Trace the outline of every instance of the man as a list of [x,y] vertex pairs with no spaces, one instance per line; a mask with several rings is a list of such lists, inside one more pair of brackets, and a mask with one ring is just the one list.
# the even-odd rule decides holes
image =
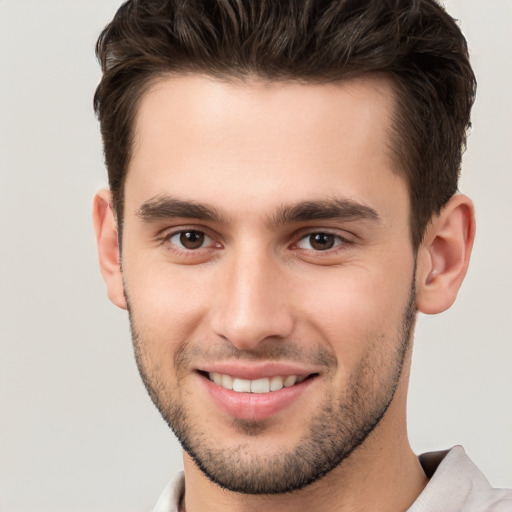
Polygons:
[[408,445],[405,412],[413,330],[417,312],[438,313],[451,307],[466,272],[474,236],[474,217],[471,199],[457,193],[457,180],[476,86],[464,39],[455,23],[435,1],[272,1],[138,0],[125,2],[99,38],[97,50],[104,72],[94,100],[103,136],[110,190],[98,192],[93,208],[100,263],[110,299],[129,313],[137,365],[149,395],[184,447],[184,472],[164,492],[154,511],[237,511],[256,510],[389,511],[512,510],[511,492],[493,490],[461,448],[417,457]]

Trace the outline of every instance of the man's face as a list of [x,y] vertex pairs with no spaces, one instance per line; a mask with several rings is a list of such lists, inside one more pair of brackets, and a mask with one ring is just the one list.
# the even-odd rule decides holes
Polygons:
[[382,79],[360,79],[333,85],[255,82],[223,82],[193,75],[162,79],[144,96],[138,113],[132,157],[126,182],[122,258],[124,282],[139,369],[151,397],[180,439],[188,454],[210,479],[232,490],[251,493],[275,493],[302,487],[334,468],[368,437],[387,410],[400,380],[414,318],[414,257],[408,228],[409,206],[406,184],[396,171],[389,147],[393,104],[391,86]]

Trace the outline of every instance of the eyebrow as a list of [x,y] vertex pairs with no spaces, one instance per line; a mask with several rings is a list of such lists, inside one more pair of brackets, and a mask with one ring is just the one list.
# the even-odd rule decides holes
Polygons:
[[294,205],[284,205],[280,207],[276,213],[272,216],[270,224],[276,226],[282,225],[287,223],[311,221],[314,220],[331,220],[350,221],[363,220],[380,221],[380,218],[376,210],[366,205],[354,200],[346,198],[335,198],[335,199],[301,202]]
[[[379,221],[380,217],[374,209],[357,201],[346,198],[336,198],[327,200],[305,201],[294,204],[280,206],[275,213],[268,218],[266,224],[272,227],[277,227],[285,224],[318,220],[334,220],[349,221],[364,220]],[[165,195],[152,198],[142,204],[135,214],[144,221],[149,223],[167,219],[180,218],[194,219],[224,224],[228,224],[228,217],[215,208],[209,205],[188,200],[184,200]]]
[[135,214],[144,221],[149,223],[161,220],[176,218],[188,218],[223,223],[227,223],[227,219],[216,209],[208,205],[195,202],[196,201],[183,200],[170,196],[157,196],[143,203]]

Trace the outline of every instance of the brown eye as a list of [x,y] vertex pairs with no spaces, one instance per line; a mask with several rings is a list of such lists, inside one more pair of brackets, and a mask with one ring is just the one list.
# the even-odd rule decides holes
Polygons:
[[330,234],[324,233],[317,233],[310,236],[310,244],[313,249],[318,250],[325,250],[329,249],[333,247],[335,242],[335,236]]
[[192,230],[187,230],[176,233],[170,237],[169,241],[173,244],[185,249],[190,250],[194,250],[203,247],[206,241],[211,242],[211,239],[204,233],[200,231]]
[[328,250],[343,243],[344,240],[339,236],[330,233],[319,232],[315,233],[312,233],[304,237],[299,241],[298,246],[299,248],[304,249],[318,251],[323,251]]

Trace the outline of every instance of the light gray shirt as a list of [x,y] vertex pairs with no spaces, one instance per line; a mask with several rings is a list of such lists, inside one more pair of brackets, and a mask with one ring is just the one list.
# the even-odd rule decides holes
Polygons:
[[[466,454],[462,446],[456,446],[450,450],[427,453],[419,456],[420,462],[428,478],[429,482],[422,493],[408,510],[408,512],[512,512],[512,490],[492,488],[487,480]],[[184,476],[181,471],[167,486],[157,502],[153,512],[178,512],[179,504],[183,496],[185,488]]]

